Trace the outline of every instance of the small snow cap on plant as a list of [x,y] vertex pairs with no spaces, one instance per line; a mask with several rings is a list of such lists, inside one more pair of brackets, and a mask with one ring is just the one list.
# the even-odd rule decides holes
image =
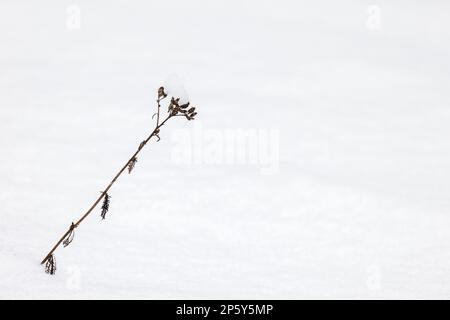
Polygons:
[[188,102],[189,101],[189,97],[184,85],[184,81],[178,76],[174,74],[170,74],[167,78],[164,84],[164,90],[168,95],[173,97],[179,99],[178,101],[180,104],[184,104]]
[[181,78],[176,75],[170,75],[165,82],[165,86],[162,88],[162,92],[166,93],[172,97],[168,107],[168,111],[171,116],[184,116],[188,120],[194,120],[194,118],[197,114],[194,107],[189,108],[190,104],[188,95]]

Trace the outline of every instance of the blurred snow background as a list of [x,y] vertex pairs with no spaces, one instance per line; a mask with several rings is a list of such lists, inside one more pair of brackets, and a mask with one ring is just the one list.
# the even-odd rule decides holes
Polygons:
[[[450,101],[450,3],[446,1],[184,1],[24,1],[0,0],[0,298],[183,298],[450,298],[450,143],[449,139]],[[72,246],[56,251],[57,276],[47,276],[38,262],[74,220],[82,215],[151,129],[157,88],[173,76],[181,78],[193,105],[198,106],[198,120],[188,123],[179,117],[163,128],[160,143],[151,143],[142,154],[132,175],[124,175],[112,191],[111,208],[106,220],[101,222],[98,209],[77,230]],[[278,168],[267,174],[261,161],[220,163],[221,137],[240,130],[258,135]],[[201,151],[194,162],[177,161],[176,150],[182,145],[197,149],[199,144],[219,151],[217,164]],[[190,138],[199,131],[197,142]],[[180,132],[189,138],[180,140]]]

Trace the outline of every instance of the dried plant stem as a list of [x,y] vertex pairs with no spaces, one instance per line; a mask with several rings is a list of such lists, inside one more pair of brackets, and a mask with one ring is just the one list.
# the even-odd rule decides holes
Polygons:
[[115,176],[109,184],[104,190],[99,197],[87,211],[76,223],[72,223],[70,227],[58,241],[42,261],[41,264],[45,263],[50,259],[51,259],[54,252],[73,231],[74,229],[78,227],[83,220],[91,213],[105,196],[117,180],[127,168],[129,166],[130,162],[134,160],[143,148],[150,140],[154,135],[159,139],[158,132],[159,134],[160,129],[169,119],[176,114],[171,113],[159,124],[160,108],[160,98],[156,101],[158,102],[157,123],[155,128],[149,136],[139,145],[138,149],[131,157]]

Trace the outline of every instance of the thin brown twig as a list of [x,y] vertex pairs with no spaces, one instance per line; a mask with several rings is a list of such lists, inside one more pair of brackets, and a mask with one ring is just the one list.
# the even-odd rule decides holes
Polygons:
[[93,204],[87,211],[76,223],[72,223],[71,226],[57,242],[54,246],[45,257],[40,264],[46,263],[51,257],[56,250],[73,231],[74,229],[78,227],[81,223],[96,207],[105,196],[117,180],[127,168],[130,162],[134,160],[143,148],[150,140],[154,136],[160,139],[158,133],[160,132],[160,128],[171,118],[177,115],[177,112],[171,111],[167,117],[160,123],[160,101],[167,96],[164,92],[162,87],[161,89],[164,96],[161,100],[160,93],[157,101],[158,105],[156,126],[149,136],[143,141],[142,141],[137,150],[130,158],[114,177],[109,184]]

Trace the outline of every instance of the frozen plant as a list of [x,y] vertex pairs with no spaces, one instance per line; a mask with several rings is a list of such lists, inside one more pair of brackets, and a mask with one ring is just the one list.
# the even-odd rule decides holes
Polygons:
[[169,96],[165,91],[164,87],[159,87],[157,95],[157,109],[152,118],[153,120],[156,116],[156,123],[155,127],[149,136],[140,143],[136,151],[114,177],[98,198],[82,217],[76,222],[72,222],[69,228],[65,233],[58,241],[42,261],[41,264],[45,264],[45,272],[54,275],[56,271],[56,261],[54,256],[54,252],[62,243],[65,248],[74,240],[75,230],[88,215],[93,212],[97,205],[103,200],[101,208],[101,218],[105,219],[109,208],[111,196],[108,194],[113,185],[126,169],[128,169],[128,173],[131,173],[136,164],[138,155],[147,143],[154,137],[159,141],[161,127],[170,119],[176,117],[183,117],[189,120],[193,120],[197,114],[194,107],[190,107],[190,103],[188,102],[182,104],[179,97],[171,97],[170,101],[168,105],[167,116],[161,121],[161,101]]

